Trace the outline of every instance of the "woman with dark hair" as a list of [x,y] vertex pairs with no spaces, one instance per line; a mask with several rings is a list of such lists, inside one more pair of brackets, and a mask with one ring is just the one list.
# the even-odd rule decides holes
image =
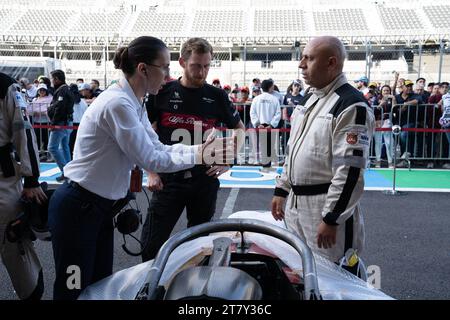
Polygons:
[[301,95],[302,85],[301,80],[297,79],[296,79],[289,85],[286,91],[286,94],[283,101],[283,106],[288,106],[284,108],[283,109],[282,113],[283,111],[282,117],[284,121],[286,121],[290,128],[290,118],[296,105],[298,105],[302,99],[304,97]]
[[[48,87],[42,82],[37,88],[37,97],[28,105],[27,110],[32,120],[32,125],[49,125],[49,120],[47,114],[47,109],[50,104],[52,100],[52,96],[49,92]],[[48,143],[48,128],[35,128],[34,130],[37,138],[37,142],[41,161],[47,160],[46,152]]]
[[[392,128],[392,117],[391,115],[392,107],[397,104],[395,97],[392,93],[390,85],[385,85],[381,87],[381,96],[377,101],[378,105],[374,105],[374,112],[375,118],[376,128]],[[393,154],[394,150],[392,133],[389,129],[389,131],[376,131],[374,134],[375,147],[376,161],[375,166],[379,168],[381,167],[381,159],[382,143],[383,139],[386,149],[386,153],[388,160],[388,164],[389,168],[393,168]]]
[[45,84],[47,87],[49,94],[52,95],[54,94],[54,89],[51,85],[51,80],[47,77],[42,76],[38,78],[40,84]]
[[[166,45],[159,39],[145,36],[134,39],[127,47],[118,48],[113,59],[115,67],[123,71],[123,78],[99,95],[86,111],[80,124],[74,150],[73,160],[65,166],[64,173],[67,180],[54,193],[49,204],[49,227],[51,231],[56,273],[54,288],[54,299],[76,299],[82,290],[89,285],[112,274],[113,256],[113,223],[112,210],[114,202],[125,197],[130,185],[130,177],[139,176],[141,172],[133,167],[138,166],[148,171],[163,172],[174,172],[190,168],[200,161],[204,148],[214,140],[212,133],[203,145],[186,146],[181,144],[166,146],[159,142],[157,135],[150,125],[145,106],[146,97],[150,94],[155,95],[164,83],[164,79],[169,70],[170,56]],[[142,185],[142,180],[131,180],[131,185]],[[74,276],[81,277],[78,282],[74,281]],[[136,175],[130,173],[136,169]],[[70,285],[74,282],[80,285]]]

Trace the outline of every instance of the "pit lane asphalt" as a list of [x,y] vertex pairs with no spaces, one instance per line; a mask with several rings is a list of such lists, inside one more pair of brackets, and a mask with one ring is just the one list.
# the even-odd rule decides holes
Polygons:
[[[450,232],[449,193],[433,193],[411,192],[404,196],[397,197],[387,196],[377,191],[366,191],[361,201],[366,227],[366,248],[362,256],[367,265],[376,265],[380,267],[381,275],[381,290],[397,299],[450,299],[450,291],[448,287],[450,276],[448,269],[450,262]],[[233,194],[237,196],[232,212],[243,210],[268,210],[273,191],[268,189],[234,189]],[[44,299],[52,299],[54,275],[54,264],[50,242],[35,241],[35,245],[43,266],[45,287]],[[121,248],[123,241],[122,237],[116,230],[115,239],[114,272],[141,263],[140,258],[127,255]],[[0,299],[5,300],[17,299],[4,266],[0,262]],[[223,210],[232,189],[219,189],[215,219],[220,218],[224,212]],[[140,193],[137,200],[141,210],[146,215],[147,202],[144,195]],[[173,232],[180,231],[186,227],[186,220],[184,212]],[[136,251],[138,248],[133,239],[127,237],[128,246]],[[226,217],[230,209],[225,210]],[[140,236],[140,231],[136,234]]]

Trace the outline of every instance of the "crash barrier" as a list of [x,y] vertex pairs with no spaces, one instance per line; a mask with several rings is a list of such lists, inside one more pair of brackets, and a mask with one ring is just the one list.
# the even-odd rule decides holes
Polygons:
[[[370,159],[376,162],[378,152],[382,162],[388,163],[387,151],[391,150],[391,159],[396,151],[397,159],[434,161],[439,160],[446,161],[450,160],[449,142],[450,138],[450,128],[442,129],[438,121],[442,114],[441,106],[434,104],[427,104],[415,106],[397,104],[389,112],[385,112],[380,108],[374,105],[374,112],[376,116],[376,127],[370,150]],[[267,128],[263,129],[253,128],[250,119],[250,103],[234,103],[246,128],[246,134],[240,150],[238,150],[237,164],[265,164],[269,157],[273,165],[279,165],[283,164],[290,132],[290,124],[288,114],[293,110],[294,106],[281,106],[281,119],[277,128]],[[78,130],[78,125],[66,126],[53,126],[41,119],[32,116],[31,121],[35,129],[41,155],[49,158],[46,144],[51,129],[63,129]],[[401,130],[396,147],[392,133],[392,125],[400,125]],[[223,126],[218,128],[224,136],[230,136],[232,132]]]
[[[401,127],[400,140],[400,148],[402,155],[406,154],[410,159],[421,160],[445,160],[450,158],[449,150],[450,136],[450,128],[444,129],[440,125],[439,120],[442,115],[442,107],[437,104],[421,104],[416,106],[410,105],[399,104],[393,106],[391,111],[386,114],[386,119],[381,121],[389,122],[393,125],[398,125]],[[386,130],[382,126],[378,131]]]
[[[378,106],[373,106],[376,122],[375,131],[370,150],[370,158],[376,162],[377,158],[381,158],[380,160],[388,163],[388,152],[390,149],[391,161],[393,161],[395,151],[397,158],[409,160],[426,160],[430,161],[439,160],[450,160],[450,152],[449,148],[450,136],[450,128],[445,129],[441,128],[439,121],[442,115],[442,106],[435,104],[421,104],[416,106],[410,105],[397,104],[392,107],[392,109],[387,112]],[[281,106],[281,120],[277,129],[273,129],[275,137],[271,140],[276,142],[277,157],[282,164],[285,154],[286,144],[289,137],[290,125],[288,114],[291,114],[294,106]],[[250,103],[235,103],[236,107],[250,135],[252,131],[260,132],[260,129],[253,128],[250,119]],[[256,152],[256,148],[250,144],[244,146],[243,157],[251,159]],[[395,144],[395,140],[392,134],[392,125],[400,125],[401,129],[398,140],[398,144]]]

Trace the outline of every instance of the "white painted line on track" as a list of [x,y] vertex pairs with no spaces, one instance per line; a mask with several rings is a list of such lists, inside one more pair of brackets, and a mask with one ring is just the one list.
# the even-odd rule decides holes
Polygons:
[[272,185],[266,185],[248,184],[221,184],[220,187],[223,188],[243,188],[262,189],[275,189],[275,183]]
[[222,213],[221,218],[225,218],[232,214],[239,191],[239,188],[234,188],[230,190],[230,193],[225,203]]
[[46,170],[42,172],[41,173],[40,177],[50,177],[57,174],[60,174],[61,172],[59,168],[60,167],[56,167],[48,170]]
[[[407,188],[397,187],[396,190],[401,191],[420,192],[450,192],[450,189],[438,188]],[[367,191],[377,191],[392,190],[392,188],[382,187],[365,187],[364,190]]]
[[[254,189],[275,189],[275,185],[269,185],[239,184],[224,184],[219,187],[224,188],[233,188]],[[409,188],[397,187],[396,190],[400,191],[423,192],[450,192],[450,189],[440,188]],[[390,190],[393,188],[385,187],[365,187],[364,190],[367,191],[377,191]]]

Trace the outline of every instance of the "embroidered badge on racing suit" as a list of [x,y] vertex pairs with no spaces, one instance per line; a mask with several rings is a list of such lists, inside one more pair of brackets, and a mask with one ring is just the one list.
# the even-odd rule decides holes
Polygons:
[[348,132],[346,138],[347,143],[353,145],[355,145],[358,141],[358,134],[353,132]]

